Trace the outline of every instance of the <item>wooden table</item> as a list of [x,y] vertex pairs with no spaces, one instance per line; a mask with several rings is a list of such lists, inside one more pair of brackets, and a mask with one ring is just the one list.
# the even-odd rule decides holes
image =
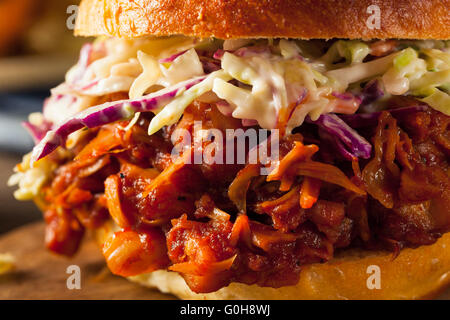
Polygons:
[[[114,276],[106,269],[103,257],[94,241],[85,241],[79,253],[74,257],[69,259],[51,254],[44,246],[44,224],[39,222],[18,229],[0,237],[0,253],[10,252],[17,259],[17,269],[12,273],[0,276],[0,299],[85,299],[145,299],[160,300],[175,299],[175,297],[145,288],[121,278]],[[70,275],[66,273],[67,267],[71,265],[78,265],[81,270],[81,289],[69,290],[66,285],[67,279]]]
[[30,222],[42,219],[42,215],[32,201],[17,201],[13,196],[13,192],[17,187],[8,187],[7,182],[13,171],[14,166],[21,161],[21,156],[4,152],[0,152],[0,229],[0,235],[3,233]]
[[[116,300],[127,299],[145,299],[160,300],[175,299],[175,297],[145,288],[121,278],[114,276],[106,269],[104,261],[95,242],[88,239],[84,242],[80,252],[73,258],[69,259],[54,255],[45,249],[44,244],[43,222],[39,222],[18,229],[0,237],[0,253],[8,252],[14,255],[18,262],[18,266],[14,272],[0,277],[0,299],[112,299]],[[70,275],[66,273],[67,267],[71,265],[78,265],[81,270],[81,290],[69,290],[66,285],[67,279]],[[450,300],[450,290],[439,297],[439,299]]]

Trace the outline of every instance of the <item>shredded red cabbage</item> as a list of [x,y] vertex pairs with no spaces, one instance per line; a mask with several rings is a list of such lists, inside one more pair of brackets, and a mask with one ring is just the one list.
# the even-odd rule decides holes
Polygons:
[[221,69],[220,65],[220,61],[216,60],[216,59],[200,56],[200,61],[202,64],[204,73],[207,74],[217,71]]
[[213,58],[218,60],[222,59],[222,58],[225,53],[225,52],[229,52],[222,49],[218,49],[213,55]]
[[[322,129],[338,139],[340,143],[337,143],[337,148],[346,159],[351,154],[352,158],[362,158],[366,159],[370,158],[372,147],[370,143],[335,114],[323,114],[316,121],[312,121],[310,118],[306,120],[317,125]],[[345,148],[345,152],[341,151]]]
[[39,126],[37,126],[29,122],[22,122],[22,126],[28,131],[36,144],[40,142],[45,136],[47,132],[51,130],[52,126],[53,125],[49,122],[44,120],[42,124]]
[[177,58],[187,52],[187,50],[184,50],[184,51],[174,54],[171,56],[167,58],[160,59],[159,62],[160,63],[168,63],[172,62]]
[[234,51],[219,49],[213,54],[213,58],[218,60],[222,59],[222,58],[226,51],[240,57],[262,56],[266,56],[266,57],[270,56],[271,52],[269,47],[265,46],[255,46],[251,47],[243,47],[238,49]]
[[357,96],[356,96],[349,92],[340,93],[336,92],[332,92],[332,95],[337,98],[345,101],[349,101],[355,99],[357,99],[362,100]]
[[234,55],[241,57],[262,56],[270,56],[271,52],[269,47],[265,46],[253,46],[251,47],[244,47],[240,48],[233,52]]
[[339,153],[345,160],[352,161],[355,159],[355,156],[347,150],[343,144],[337,137],[330,134],[326,131],[323,129],[319,128],[319,136],[321,140],[326,141],[332,146],[334,146],[336,151],[340,152]]
[[234,108],[227,102],[223,100],[216,102],[216,106],[221,113],[226,116],[232,116],[232,115]]
[[89,108],[79,113],[62,124],[53,130],[49,131],[46,135],[33,150],[31,159],[31,163],[39,160],[52,152],[58,147],[64,144],[68,136],[72,133],[85,127],[89,128],[93,128],[121,120],[129,119],[136,112],[147,112],[157,110],[168,103],[182,90],[186,90],[204,80],[207,77],[204,76],[186,81],[135,100],[128,100],[116,101]]
[[73,84],[75,84],[79,82],[83,77],[90,63],[91,57],[91,55],[93,51],[93,45],[90,43],[88,43],[83,45],[82,49],[80,50],[80,54],[79,59],[77,65],[78,69],[76,74],[73,79]]
[[375,79],[368,82],[363,89],[360,95],[361,100],[362,100],[361,104],[362,106],[367,105],[383,97],[385,93],[384,92],[381,82],[377,79]]

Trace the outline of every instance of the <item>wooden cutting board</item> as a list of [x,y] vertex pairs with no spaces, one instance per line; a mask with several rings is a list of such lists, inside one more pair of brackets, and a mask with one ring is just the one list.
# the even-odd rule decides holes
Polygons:
[[[0,276],[0,299],[43,299],[47,300],[62,299],[143,299],[161,300],[175,299],[175,297],[163,294],[157,291],[142,287],[127,280],[113,275],[107,270],[102,256],[98,247],[94,241],[88,239],[84,242],[80,251],[75,257],[69,259],[51,254],[44,246],[44,223],[35,223],[18,229],[0,237],[0,253],[11,253],[17,261],[16,269],[11,273]],[[66,273],[67,267],[71,265],[76,265],[80,267],[81,275],[81,289],[68,290],[67,285],[67,280],[70,275]]]
[[[0,238],[0,253],[12,253],[17,261],[17,267],[12,273],[0,276],[0,299],[118,299],[147,299],[160,300],[175,299],[175,297],[145,288],[113,275],[107,270],[102,256],[97,245],[94,241],[86,239],[79,253],[74,257],[69,259],[51,254],[44,246],[44,226],[42,222],[22,227],[1,237]],[[71,265],[79,265],[81,272],[81,290],[69,290],[66,285],[67,279],[70,275],[66,273],[67,267]],[[450,290],[438,298],[441,299],[450,300]]]

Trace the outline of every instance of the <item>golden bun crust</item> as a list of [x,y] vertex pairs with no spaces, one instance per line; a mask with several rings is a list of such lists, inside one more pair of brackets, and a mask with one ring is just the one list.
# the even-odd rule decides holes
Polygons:
[[[281,299],[285,300],[298,299],[399,299],[425,299],[434,297],[450,285],[450,233],[447,233],[434,244],[413,249],[403,249],[394,261],[391,253],[355,250],[348,251],[327,263],[303,266],[298,285],[279,288],[270,288],[234,283],[213,293],[203,294],[196,294],[190,290],[181,276],[177,273],[162,270],[129,278],[130,280],[145,286],[157,289],[165,293],[169,293],[183,299],[229,299],[272,300]],[[367,283],[368,279],[374,273],[368,266],[378,266],[381,273],[380,282],[381,289],[368,289]],[[111,226],[106,227],[97,231],[97,239],[101,245],[111,234]]]
[[[237,38],[261,38],[274,37],[310,39],[314,38],[327,39],[333,38],[370,39],[400,38],[407,39],[450,39],[450,0],[370,0],[348,1],[324,0],[153,0],[82,0],[79,10],[75,34],[82,36],[119,36],[129,38],[145,36],[164,36],[178,34],[200,37],[215,37],[224,39]],[[380,9],[380,28],[369,29],[366,22],[375,11],[367,11],[370,5],[377,5]]]

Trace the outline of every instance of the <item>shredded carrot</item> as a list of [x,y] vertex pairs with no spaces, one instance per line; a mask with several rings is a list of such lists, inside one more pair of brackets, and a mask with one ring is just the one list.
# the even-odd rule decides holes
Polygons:
[[361,170],[360,171],[359,161],[356,159],[355,158],[352,162],[352,166],[353,172],[356,178],[357,177],[358,179],[362,179]]
[[145,189],[142,193],[143,198],[147,197],[152,191],[156,189],[160,186],[165,184],[170,183],[170,177],[183,168],[188,162],[186,157],[191,154],[189,152],[185,152],[182,157],[176,158],[178,159],[166,168],[157,176],[155,178]]
[[318,179],[324,181],[341,186],[356,193],[365,196],[366,192],[357,186],[339,169],[335,166],[319,162],[311,161],[306,161],[301,163],[297,164],[296,168],[297,174]]
[[89,191],[78,188],[75,188],[71,190],[66,199],[67,204],[74,206],[80,205],[85,202],[87,202],[93,199],[93,194]]
[[317,201],[319,196],[321,181],[317,179],[309,177],[305,177],[300,190],[300,206],[304,209],[308,209],[312,207]]
[[300,190],[299,186],[294,186],[291,190],[279,198],[272,200],[265,201],[256,205],[266,212],[269,212],[274,210],[274,208],[279,207],[283,207],[282,211],[284,211],[288,210],[299,201],[298,196]]
[[237,254],[227,259],[222,261],[204,264],[199,264],[194,261],[184,262],[175,264],[167,268],[172,271],[188,274],[200,276],[204,276],[210,274],[216,274],[230,269],[233,263],[237,256]]
[[241,214],[246,212],[246,196],[248,188],[253,177],[259,176],[260,172],[260,166],[256,164],[249,164],[238,172],[237,176],[230,185],[228,191],[228,195],[230,199],[236,206],[240,210]]
[[67,208],[71,207],[69,206],[71,205],[67,204],[67,199],[70,194],[73,190],[77,188],[77,186],[76,182],[73,182],[60,194],[55,197],[52,202],[58,207]]
[[251,222],[250,226],[252,234],[252,243],[256,246],[267,252],[270,251],[274,244],[282,242],[293,242],[297,240],[297,235],[292,233],[286,233],[276,230],[271,227],[255,222]]
[[114,148],[119,147],[122,143],[121,138],[116,134],[113,128],[106,127],[101,129],[96,137],[84,147],[82,151],[76,156],[75,161],[83,162],[92,158],[96,158],[108,153]]
[[333,112],[337,113],[348,114],[354,114],[358,109],[360,105],[361,101],[357,97],[356,99],[355,97],[348,100],[340,99],[335,99],[334,101],[334,105]]
[[267,177],[267,181],[272,181],[277,180],[281,181],[280,191],[288,191],[291,187],[294,181],[295,175],[295,165],[300,162],[310,159],[319,149],[316,145],[313,144],[304,146],[300,141],[295,141],[295,145],[293,149],[279,162],[277,166]]
[[230,245],[234,247],[238,244],[239,239],[242,239],[250,248],[251,244],[251,231],[250,229],[248,216],[244,214],[240,214],[237,218],[233,225],[230,237]]
[[284,136],[286,131],[286,128],[290,118],[291,118],[293,112],[294,112],[298,105],[297,103],[292,103],[286,108],[281,108],[280,112],[277,125],[277,129],[280,130],[280,136]]

